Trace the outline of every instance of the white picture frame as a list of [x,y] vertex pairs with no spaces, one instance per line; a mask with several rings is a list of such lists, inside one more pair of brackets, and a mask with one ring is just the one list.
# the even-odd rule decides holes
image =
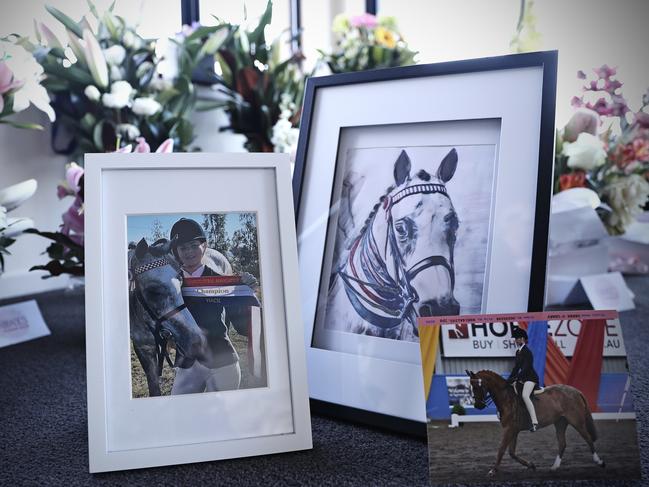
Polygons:
[[[492,193],[484,205],[489,211],[478,296],[468,308],[459,307],[459,314],[542,310],[545,284],[547,241],[552,180],[557,52],[543,52],[317,77],[308,79],[293,182],[310,395],[312,410],[415,434],[425,435],[419,350],[416,341],[393,340],[367,334],[364,324],[343,328],[357,317],[350,310],[351,305],[359,315],[374,316],[377,323],[396,291],[383,284],[396,277],[383,278],[392,261],[375,262],[385,247],[379,234],[380,244],[362,243],[368,224],[392,218],[385,208],[392,208],[393,199],[418,192],[396,194],[417,178],[427,154],[430,162],[419,185],[420,193],[443,193],[458,202],[459,181],[438,177],[444,155],[456,151],[457,169],[448,172],[460,174],[462,164],[476,159],[461,148],[469,147],[484,162],[490,158],[474,149],[490,146],[494,168],[486,183]],[[412,160],[412,173],[399,182],[397,164],[403,150]],[[452,250],[443,265],[457,273],[460,264],[453,265]],[[375,266],[363,275],[347,269],[356,268]],[[346,314],[339,313],[341,301],[347,293]],[[461,231],[467,211],[458,212]],[[388,179],[373,183],[381,170]],[[405,266],[398,275],[408,274],[413,267]],[[377,288],[389,296],[377,299]],[[443,308],[438,314],[456,314]],[[363,200],[367,187],[372,194]],[[340,234],[346,239],[339,247]],[[351,251],[360,248],[360,257]]]
[[[98,472],[207,461],[308,449],[312,444],[300,302],[296,244],[291,195],[289,158],[282,154],[223,154],[178,153],[174,154],[90,154],[86,156],[85,183],[86,345],[87,364],[89,472]],[[126,246],[127,215],[254,211],[257,216],[260,266],[267,376],[265,387],[207,393],[133,399],[131,395],[129,348],[129,274]]]

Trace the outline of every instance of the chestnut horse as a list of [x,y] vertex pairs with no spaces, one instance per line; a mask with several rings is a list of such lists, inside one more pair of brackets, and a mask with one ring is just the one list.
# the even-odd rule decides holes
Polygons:
[[[534,393],[534,399],[539,429],[551,425],[555,426],[559,451],[551,470],[559,469],[566,446],[566,430],[568,425],[572,425],[584,439],[591,450],[593,461],[601,467],[606,466],[596,453],[594,443],[597,438],[596,428],[587,401],[579,390],[571,386],[558,384],[546,387]],[[505,451],[508,447],[510,457],[528,468],[535,469],[535,464],[516,455],[517,438],[520,431],[531,429],[531,423],[527,409],[513,387],[502,377],[493,371],[483,370],[476,373],[466,371],[470,378],[471,390],[476,408],[484,409],[492,400],[497,409],[503,432],[495,464],[489,472],[490,477],[497,472]]]

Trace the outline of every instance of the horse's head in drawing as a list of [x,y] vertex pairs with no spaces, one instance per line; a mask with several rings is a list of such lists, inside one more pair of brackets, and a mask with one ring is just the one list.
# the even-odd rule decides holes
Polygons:
[[143,237],[135,247],[129,250],[129,276],[132,292],[142,308],[140,315],[145,319],[150,321],[157,325],[159,333],[172,337],[178,350],[182,352],[186,357],[200,360],[204,360],[206,355],[206,340],[204,334],[190,313],[185,306],[181,291],[182,277],[180,266],[171,252],[171,243],[165,239],[160,239],[150,246]]
[[396,252],[396,259],[386,259],[386,263],[392,263],[395,267],[401,263],[401,269],[392,269],[391,272],[405,272],[405,278],[411,291],[414,291],[414,307],[419,316],[444,315],[454,315],[459,313],[460,306],[454,296],[454,249],[459,220],[445,185],[454,175],[458,161],[457,150],[451,149],[434,171],[422,169],[413,174],[410,158],[403,149],[394,164],[393,172],[395,185],[381,201],[385,213],[387,222],[391,227],[388,232],[388,238],[393,240],[386,246]]

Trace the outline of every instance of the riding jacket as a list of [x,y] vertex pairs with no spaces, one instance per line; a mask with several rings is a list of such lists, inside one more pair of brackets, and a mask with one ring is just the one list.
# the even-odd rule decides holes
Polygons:
[[[225,321],[225,317],[224,306],[217,302],[207,302],[203,299],[199,300],[194,300],[186,299],[185,301],[188,309],[199,326],[205,333],[211,357],[211,361],[208,365],[210,369],[215,369],[236,363],[239,359],[238,355],[228,336],[228,328]],[[177,353],[177,359],[174,365],[183,368],[188,368],[192,366],[195,361],[184,356],[178,357]],[[206,265],[201,276],[206,277],[219,276],[219,274]]]
[[512,383],[517,380],[523,382],[531,381],[537,384],[539,383],[539,378],[533,366],[533,355],[530,349],[524,344],[516,353],[515,364],[507,381],[508,383]]

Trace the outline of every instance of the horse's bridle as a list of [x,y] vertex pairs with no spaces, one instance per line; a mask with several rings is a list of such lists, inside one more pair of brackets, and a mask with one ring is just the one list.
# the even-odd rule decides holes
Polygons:
[[[483,409],[493,403],[493,398],[490,392],[483,387],[482,383],[482,379],[478,377],[476,378],[470,378],[470,382],[471,394],[474,400],[475,406],[479,409]],[[480,404],[476,401],[475,395],[473,391],[474,386],[473,385],[473,381],[477,381],[478,386],[482,394],[483,399],[480,400]],[[482,405],[482,407],[479,406]]]
[[[406,264],[400,252],[393,227],[392,208],[407,197],[418,194],[441,194],[450,199],[443,184],[427,183],[410,186],[383,200],[383,207],[386,211],[388,224],[388,235],[384,252],[387,256],[387,246],[389,245],[397,274],[396,278],[390,275],[379,251],[370,225],[355,241],[349,253],[348,262],[351,269],[351,275],[339,270],[338,273],[342,278],[348,298],[356,311],[361,317],[373,325],[385,329],[393,328],[400,325],[405,317],[410,318],[410,310],[417,314],[413,306],[419,299],[415,289],[409,284],[416,275],[429,267],[442,266],[449,272],[452,290],[454,289],[455,279],[453,260],[441,255],[433,255],[425,258],[406,269]],[[354,263],[356,253],[360,248],[361,253],[360,258],[361,267],[367,280],[360,279]],[[384,314],[380,314],[367,307],[368,305]],[[358,285],[360,290],[354,287],[354,283]]]
[[[129,269],[129,280],[132,284],[134,295],[138,302],[146,312],[155,324],[155,328],[147,322],[145,322],[155,341],[158,377],[162,375],[162,371],[165,359],[172,368],[173,364],[167,351],[167,342],[172,333],[163,328],[163,323],[186,308],[185,302],[158,317],[145,300],[137,281],[137,276],[156,268],[163,267],[168,265],[173,267],[172,263],[164,257],[154,261]],[[176,346],[182,354],[180,347],[176,342]]]

